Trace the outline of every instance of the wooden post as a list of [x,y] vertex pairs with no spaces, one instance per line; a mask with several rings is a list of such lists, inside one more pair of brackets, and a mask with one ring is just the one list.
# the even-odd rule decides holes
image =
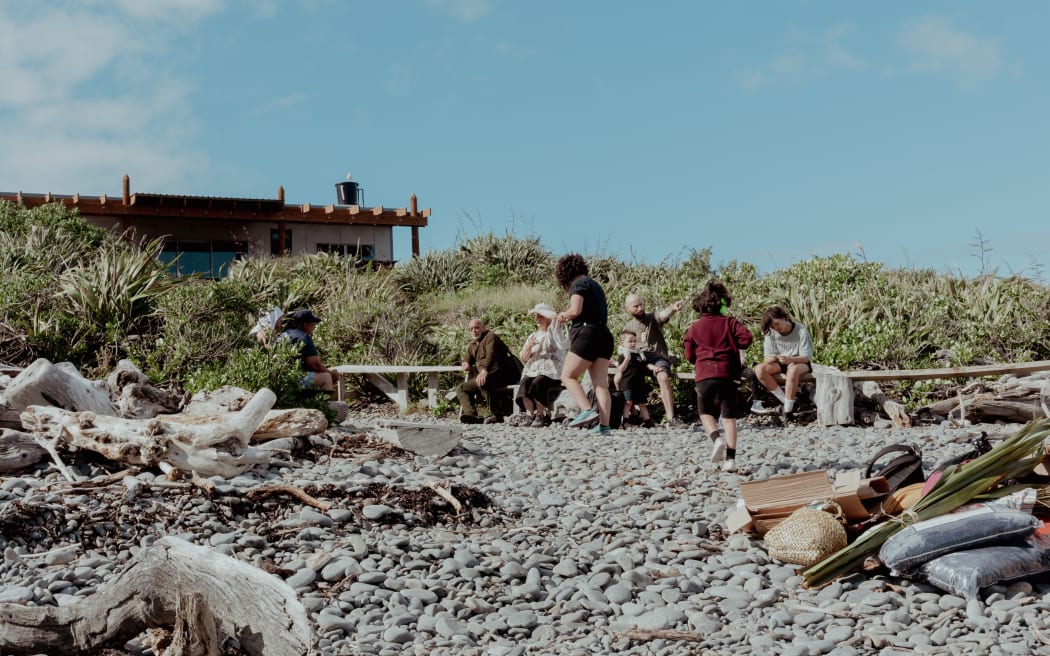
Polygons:
[[[415,225],[411,226],[412,250],[412,257],[418,258],[420,254],[419,235],[419,227]],[[410,197],[410,214],[413,218],[418,216],[418,203],[416,195],[412,194]]]
[[818,365],[813,365],[813,373],[816,380],[815,400],[817,408],[817,420],[819,424],[824,426],[841,425],[851,425],[854,421],[853,407],[854,397],[852,381],[847,375],[833,367]]

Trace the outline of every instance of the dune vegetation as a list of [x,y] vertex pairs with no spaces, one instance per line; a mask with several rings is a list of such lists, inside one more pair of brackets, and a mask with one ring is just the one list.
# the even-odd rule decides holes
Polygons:
[[[59,204],[31,209],[0,201],[0,362],[24,366],[38,357],[71,362],[89,376],[105,374],[120,358],[130,358],[157,383],[191,391],[227,384],[274,388],[283,404],[295,402],[295,376],[287,349],[262,349],[247,334],[257,314],[274,305],[288,310],[307,305],[324,318],[314,335],[326,363],[451,364],[459,362],[468,340],[467,321],[478,315],[514,349],[534,326],[526,311],[539,300],[564,308],[568,298],[554,283],[553,267],[557,257],[536,236],[482,233],[390,268],[375,268],[347,258],[324,254],[284,258],[252,257],[235,263],[228,277],[218,281],[169,276],[167,266],[157,259],[161,243],[128,240],[94,227]],[[761,358],[759,318],[766,305],[781,304],[812,332],[816,348],[815,361],[843,368],[913,368],[1050,359],[1050,287],[1029,278],[992,272],[971,278],[927,269],[893,269],[852,254],[816,257],[765,274],[747,262],[712,263],[713,249],[695,247],[659,263],[631,262],[611,253],[585,253],[593,276],[606,288],[614,331],[626,322],[622,304],[627,293],[640,293],[650,308],[683,298],[688,306],[664,330],[673,348],[696,315],[688,307],[694,293],[710,278],[723,280],[735,297],[730,312],[750,325],[758,338],[747,355],[750,363]],[[902,383],[893,393],[908,403],[919,403],[933,383]],[[681,404],[690,403],[690,386],[679,386]],[[374,398],[375,391],[362,386],[362,398]]]

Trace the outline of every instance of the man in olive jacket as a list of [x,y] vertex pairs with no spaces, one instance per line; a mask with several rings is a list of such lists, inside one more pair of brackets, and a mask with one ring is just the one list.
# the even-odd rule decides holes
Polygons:
[[492,412],[491,416],[485,419],[485,423],[500,423],[511,412],[513,394],[505,388],[520,381],[522,366],[500,337],[488,330],[481,319],[475,318],[470,321],[468,328],[473,338],[462,365],[468,378],[456,388],[456,394],[461,406],[461,423],[480,423],[474,403],[475,395],[480,394]]

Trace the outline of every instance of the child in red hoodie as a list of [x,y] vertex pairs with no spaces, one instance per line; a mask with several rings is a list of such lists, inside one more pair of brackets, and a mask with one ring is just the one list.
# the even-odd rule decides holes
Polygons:
[[[687,360],[694,365],[698,408],[703,429],[713,441],[711,462],[716,463],[723,460],[722,471],[731,472],[736,470],[735,456],[737,443],[738,387],[742,372],[741,351],[751,345],[753,336],[745,326],[734,318],[721,314],[732,304],[732,298],[722,283],[710,280],[692,302],[692,306],[701,317],[691,324],[684,337],[684,347]],[[725,433],[724,438],[717,426],[721,416]]]

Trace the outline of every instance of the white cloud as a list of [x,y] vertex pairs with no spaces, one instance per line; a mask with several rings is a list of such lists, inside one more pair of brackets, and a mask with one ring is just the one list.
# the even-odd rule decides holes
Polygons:
[[224,0],[92,0],[91,4],[101,7],[114,7],[130,18],[151,21],[176,21],[182,23],[194,21],[221,10],[224,4]]
[[0,41],[4,43],[0,65],[0,79],[7,81],[0,89],[0,106],[24,106],[34,103],[52,101],[69,96],[76,86],[99,74],[121,56],[131,55],[142,48],[134,34],[101,16],[52,10],[37,14],[29,20],[0,18]]
[[94,194],[117,191],[124,171],[157,188],[182,185],[205,168],[207,162],[192,146],[195,128],[190,101],[192,86],[166,72],[165,59],[181,33],[194,27],[196,21],[221,8],[220,0],[126,0],[31,3],[0,0],[0,79],[6,81],[0,87],[0,179],[5,191],[72,193]]
[[492,5],[491,0],[426,0],[426,4],[442,12],[453,16],[458,19],[469,22],[476,20],[489,13],[492,9]]
[[309,99],[308,95],[302,92],[292,92],[272,99],[262,105],[260,109],[263,111],[292,107],[304,104]]
[[854,30],[852,24],[838,24],[826,30],[824,43],[825,59],[832,67],[854,70],[866,69],[866,62],[843,44],[842,41],[852,34]]
[[930,73],[946,73],[959,75],[970,79],[990,77],[998,73],[1002,66],[999,46],[995,40],[980,37],[953,27],[946,19],[936,16],[929,16],[910,23],[901,29],[897,40],[901,47],[912,56],[912,65],[915,70]]
[[774,84],[795,83],[820,77],[836,69],[859,70],[867,68],[867,63],[844,43],[853,32],[851,24],[837,24],[818,34],[804,33],[791,26],[784,36],[791,49],[773,54],[763,65],[736,72],[737,84],[747,91],[756,91]]

